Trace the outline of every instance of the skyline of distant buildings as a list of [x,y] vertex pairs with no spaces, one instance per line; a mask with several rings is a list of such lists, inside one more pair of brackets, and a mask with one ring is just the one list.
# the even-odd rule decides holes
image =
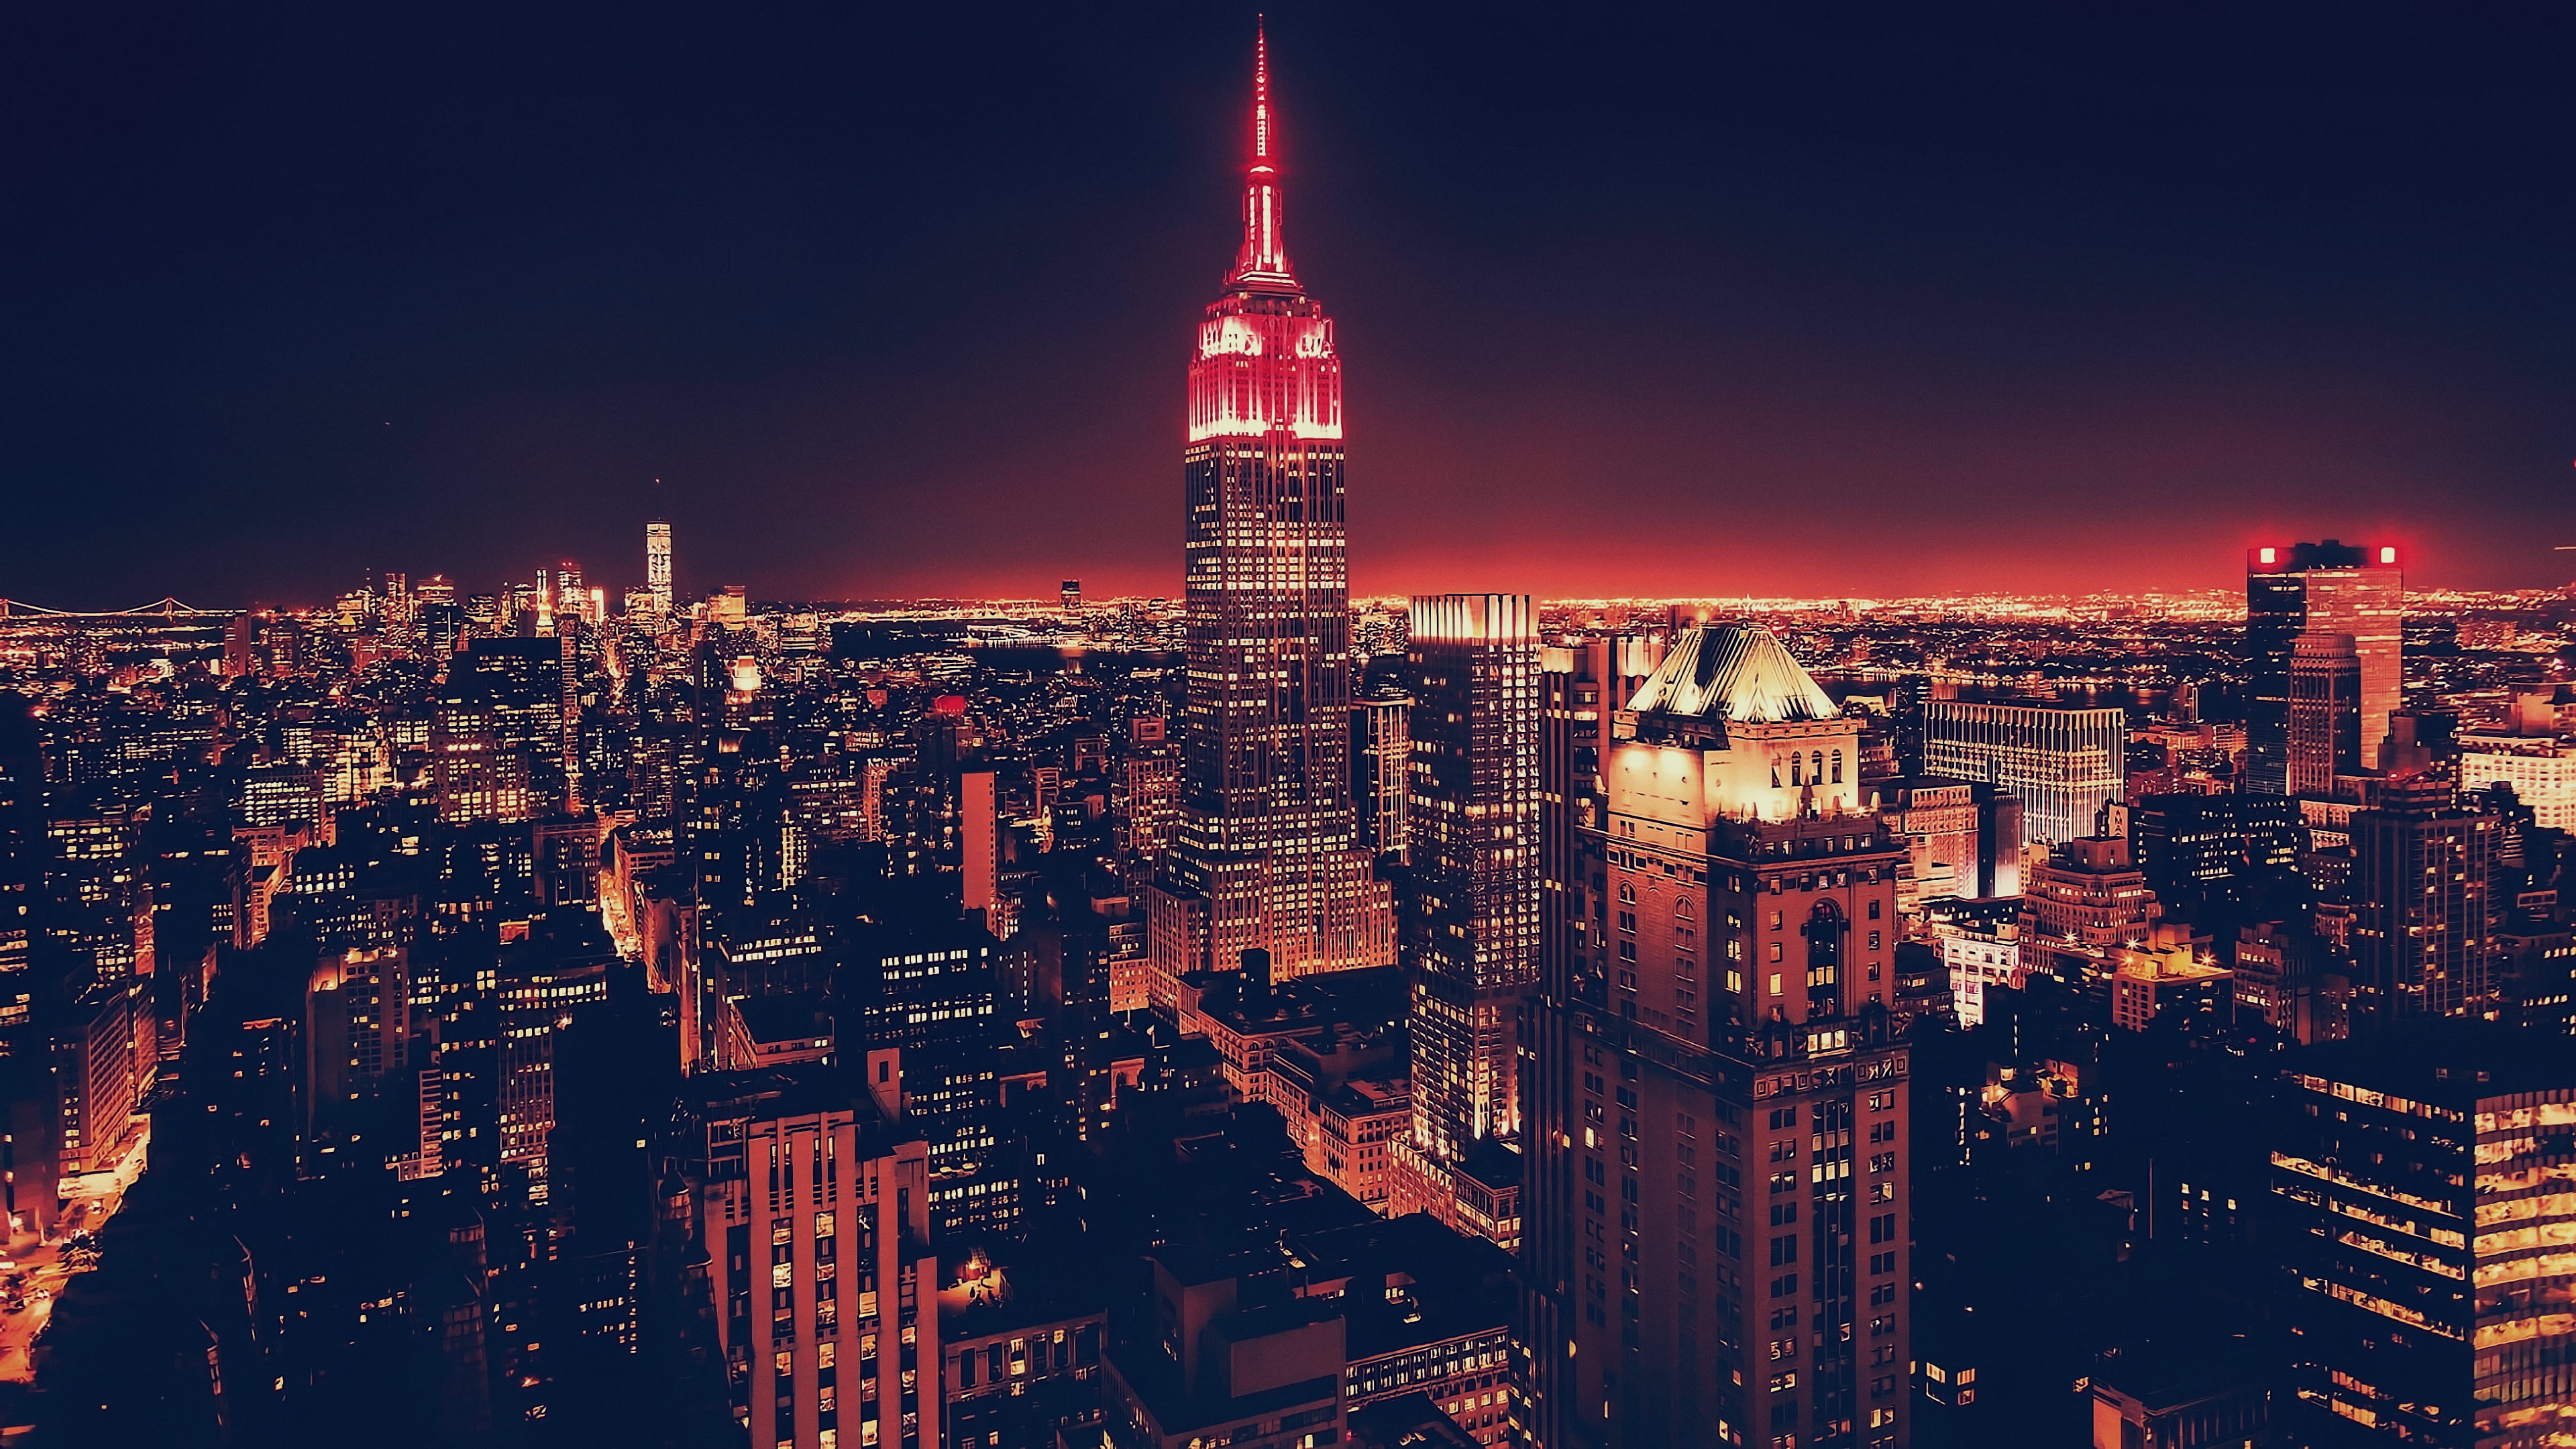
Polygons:
[[1341,350],[1289,261],[1266,41],[1256,40],[1239,247],[1185,366],[1178,596],[1107,599],[1075,577],[1030,600],[842,607],[680,587],[686,534],[643,520],[640,587],[559,556],[489,592],[378,570],[322,608],[0,617],[0,1083],[9,1115],[0,1359],[28,1362],[47,1433],[210,1447],[372,1427],[391,1443],[980,1449],[1908,1449],[2007,1443],[2543,1446],[2576,1431],[2576,834],[2576,596],[2542,592],[2411,610],[2395,545],[2258,544],[2232,601],[1555,601],[1509,590],[1350,598]]

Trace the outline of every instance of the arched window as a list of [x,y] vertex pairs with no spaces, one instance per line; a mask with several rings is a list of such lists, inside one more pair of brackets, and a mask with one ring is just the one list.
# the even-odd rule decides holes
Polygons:
[[1811,769],[1810,773],[1812,782],[1818,784],[1825,784],[1825,774],[1824,757],[1822,751],[1816,751],[1811,754]]
[[1780,788],[1782,783],[1778,758],[1774,757],[1771,762],[1771,787],[1775,789]]
[[1838,1000],[1847,923],[1839,907],[1831,899],[1816,903],[1802,932],[1807,938],[1806,978],[1811,1009]]
[[1637,899],[1633,883],[1623,881],[1619,888],[1619,900],[1624,904],[1634,904]]
[[1690,899],[1686,896],[1677,900],[1675,906],[1675,915],[1677,919],[1686,921],[1694,918],[1695,913]]
[[1794,788],[1802,784],[1800,756],[1794,751],[1789,756],[1789,785]]
[[1838,749],[1832,753],[1832,783],[1838,784],[1843,783],[1843,772],[1844,758],[1842,750]]

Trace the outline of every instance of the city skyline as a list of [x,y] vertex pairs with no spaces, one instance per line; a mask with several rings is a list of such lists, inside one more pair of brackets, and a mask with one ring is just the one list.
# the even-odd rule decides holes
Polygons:
[[[22,487],[0,587],[0,1440],[224,1449],[362,1433],[389,1449],[1982,1449],[1995,1445],[2564,1449],[2576,1425],[2576,584],[2499,588],[2576,497],[2522,481],[2558,410],[2544,366],[2395,384],[2470,355],[2479,288],[2546,321],[2547,271],[2475,266],[2477,216],[2417,194],[2454,151],[2385,144],[2428,98],[2355,108],[2399,39],[2418,80],[2449,62],[2425,28],[2102,20],[1702,21],[1320,7],[1286,14],[875,15],[514,22],[251,16],[133,26],[103,70],[151,99],[87,142],[145,154],[91,215],[31,189],[39,250],[198,193],[183,235],[142,228],[70,266],[118,287],[33,304],[0,458],[168,469],[147,482]],[[2516,110],[2516,93],[2454,71],[2442,144]],[[2293,246],[2366,176],[2388,237]],[[247,344],[212,389],[174,386],[172,357]],[[172,461],[256,462],[290,462],[228,489]],[[1220,146],[1236,224],[1210,235]]]
[[[2564,127],[2541,107],[2541,22],[2493,19],[2486,30],[2358,16],[2306,61],[2287,22],[2234,34],[2224,57],[2096,20],[1986,34],[1894,19],[1829,37],[1819,21],[1580,23],[1429,9],[1402,19],[1321,6],[1273,26],[1292,66],[1286,166],[1314,194],[1303,264],[1357,326],[1369,446],[1354,453],[1353,586],[1363,597],[1507,585],[1544,596],[1937,594],[1981,586],[2224,587],[2227,556],[2259,539],[2335,534],[2399,539],[2427,587],[2560,585],[2571,513],[2555,245],[2568,217],[2518,181]],[[64,22],[62,93],[35,92],[26,203],[57,223],[20,243],[25,346],[3,469],[23,523],[0,546],[0,594],[58,607],[118,607],[167,592],[198,603],[320,603],[319,559],[481,580],[579,557],[612,589],[637,581],[636,525],[670,516],[691,588],[746,581],[759,597],[1029,596],[1078,573],[1097,594],[1178,595],[1156,460],[1179,430],[1168,337],[1203,289],[1233,124],[1222,75],[1250,13],[1036,18],[974,37],[983,65],[894,75],[900,56],[952,52],[966,37],[933,18],[829,29],[612,36],[536,21],[517,60],[482,56],[470,20],[402,35],[368,94],[266,56],[249,33],[106,40]],[[1554,499],[1608,490],[1649,518],[1723,517],[1766,543],[1715,561],[1679,528],[1569,527]],[[1066,333],[1024,325],[1043,282],[1032,247],[1115,305]],[[131,74],[171,82],[116,125],[92,109]],[[311,56],[386,37],[347,19],[310,28]],[[275,84],[274,111],[209,78],[211,59]],[[441,120],[452,60],[489,115]],[[1817,497],[1870,513],[1869,530],[1806,516]],[[961,490],[977,501],[972,549],[951,531]],[[298,122],[326,102],[348,122],[326,136]]]

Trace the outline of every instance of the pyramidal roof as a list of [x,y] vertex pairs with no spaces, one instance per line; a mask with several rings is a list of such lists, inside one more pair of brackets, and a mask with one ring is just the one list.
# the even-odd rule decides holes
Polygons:
[[1723,624],[1692,629],[1675,640],[1658,668],[1632,696],[1626,708],[1633,712],[1747,723],[1771,723],[1832,718],[1839,713],[1828,696],[1769,631],[1758,626]]

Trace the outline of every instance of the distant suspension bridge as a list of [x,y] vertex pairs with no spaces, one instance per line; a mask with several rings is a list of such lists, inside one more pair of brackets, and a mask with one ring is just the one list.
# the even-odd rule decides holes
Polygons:
[[243,612],[238,609],[198,609],[167,595],[157,601],[125,609],[88,611],[55,609],[0,597],[0,623],[30,623],[50,621],[126,621],[135,622],[220,619]]

